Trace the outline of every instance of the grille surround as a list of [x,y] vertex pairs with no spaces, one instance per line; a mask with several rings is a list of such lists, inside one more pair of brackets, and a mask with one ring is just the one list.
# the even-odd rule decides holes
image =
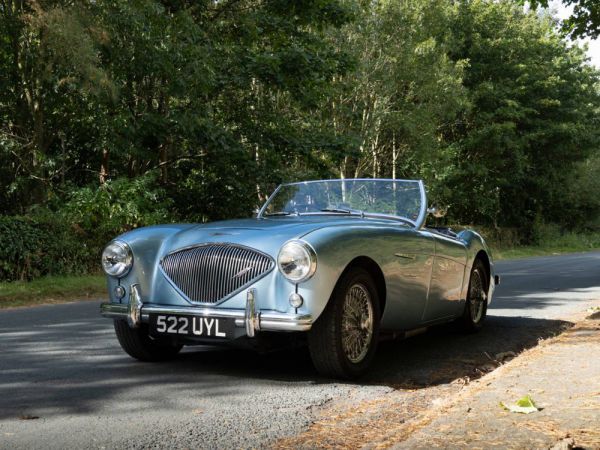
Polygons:
[[226,243],[205,243],[173,251],[162,258],[159,264],[161,271],[176,290],[190,302],[196,304],[213,305],[224,301],[261,279],[273,270],[275,263],[272,257],[255,249],[238,244]]

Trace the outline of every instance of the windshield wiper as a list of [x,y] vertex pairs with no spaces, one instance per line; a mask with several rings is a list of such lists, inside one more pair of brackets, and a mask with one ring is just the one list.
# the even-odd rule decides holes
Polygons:
[[279,211],[275,212],[266,212],[262,215],[267,216],[287,216],[292,214],[291,212],[285,211]]
[[353,211],[349,210],[350,209],[336,208],[324,208],[319,210],[322,212],[330,212],[348,214],[352,214]]
[[360,210],[353,209],[339,208],[324,208],[319,211],[324,212],[329,212],[341,214],[352,215],[360,215],[358,216],[364,217],[364,212]]

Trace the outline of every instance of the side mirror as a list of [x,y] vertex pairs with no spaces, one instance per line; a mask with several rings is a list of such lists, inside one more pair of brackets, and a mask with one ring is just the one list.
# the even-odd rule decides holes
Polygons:
[[447,208],[442,208],[436,205],[432,206],[427,209],[427,213],[431,215],[436,218],[443,218],[447,213]]
[[253,216],[254,218],[258,217],[259,212],[260,214],[260,210],[259,208],[255,208],[253,211]]

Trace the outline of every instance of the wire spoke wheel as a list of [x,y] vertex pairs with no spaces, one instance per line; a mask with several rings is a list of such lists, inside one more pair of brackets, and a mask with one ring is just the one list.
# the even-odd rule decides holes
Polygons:
[[363,285],[358,283],[353,285],[347,290],[342,311],[342,330],[341,328],[342,347],[345,354],[349,361],[353,363],[358,363],[362,361],[368,353],[373,336],[374,320],[374,316],[371,296],[368,289]]
[[350,267],[340,278],[327,306],[321,315],[313,325],[308,335],[308,341],[311,358],[318,372],[323,375],[346,379],[353,379],[364,373],[370,365],[373,359],[377,348],[380,324],[380,307],[379,292],[371,274],[361,267]]
[[470,311],[472,323],[478,323],[482,319],[486,300],[486,293],[484,287],[484,283],[478,270],[473,270],[469,293]]

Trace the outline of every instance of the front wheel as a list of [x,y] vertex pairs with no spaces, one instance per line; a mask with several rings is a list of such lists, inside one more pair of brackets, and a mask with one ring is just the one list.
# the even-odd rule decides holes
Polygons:
[[119,342],[124,351],[131,356],[141,361],[146,361],[151,362],[168,360],[173,358],[178,354],[182,347],[181,345],[176,345],[166,339],[152,338],[148,332],[148,326],[144,324],[137,328],[131,328],[125,320],[115,320],[114,325],[115,331]]
[[309,348],[312,360],[318,372],[323,375],[347,379],[357,377],[366,371],[372,360],[376,350],[379,334],[380,311],[378,293],[373,279],[366,270],[357,267],[351,269],[341,278],[332,295],[325,310],[313,326],[308,335]]
[[471,271],[465,307],[463,315],[458,321],[462,331],[469,332],[475,332],[481,329],[487,313],[487,300],[489,279],[486,274],[486,270],[481,260],[476,259],[474,263]]

